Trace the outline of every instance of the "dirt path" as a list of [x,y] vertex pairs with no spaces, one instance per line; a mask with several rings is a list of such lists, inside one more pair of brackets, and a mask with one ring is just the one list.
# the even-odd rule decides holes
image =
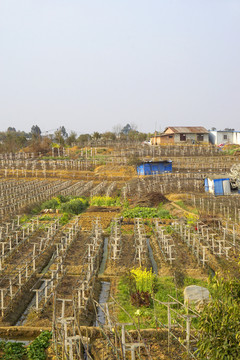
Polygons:
[[194,213],[184,209],[180,206],[175,203],[176,202],[171,201],[170,204],[174,206],[176,208],[184,212],[185,213],[186,213],[192,216],[196,217],[196,219],[198,219],[198,215]]

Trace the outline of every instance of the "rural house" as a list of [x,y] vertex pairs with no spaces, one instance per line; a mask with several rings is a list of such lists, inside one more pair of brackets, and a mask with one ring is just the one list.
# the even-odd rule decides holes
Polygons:
[[151,145],[169,145],[186,143],[191,144],[201,143],[208,144],[209,142],[209,134],[207,130],[203,127],[167,127],[164,131],[164,132],[159,135],[155,134],[151,139]]
[[209,133],[209,138],[211,143],[215,145],[228,144],[240,144],[240,132],[233,129],[229,129],[227,128],[223,130],[210,130]]

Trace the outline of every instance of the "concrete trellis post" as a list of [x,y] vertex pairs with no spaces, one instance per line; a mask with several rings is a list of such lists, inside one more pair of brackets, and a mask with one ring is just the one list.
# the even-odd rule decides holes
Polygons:
[[2,257],[4,257],[5,253],[5,244],[7,244],[7,242],[0,242],[0,243],[2,246]]
[[126,341],[125,330],[125,326],[129,326],[134,324],[131,323],[118,323],[115,325],[120,326],[121,326],[121,340],[122,346],[123,360],[127,359],[126,358]]
[[126,344],[126,350],[132,351],[131,352],[131,360],[136,360],[136,356],[135,352],[137,348],[141,347],[145,347],[145,344],[141,343],[129,343],[131,344]]
[[36,309],[38,312],[39,308],[39,293],[43,290],[41,289],[35,289],[33,290],[36,294],[36,299],[35,297],[36,301]]
[[13,297],[13,291],[12,280],[13,279],[9,278],[9,286],[10,298],[12,301]]
[[71,302],[74,300],[70,299],[64,299],[58,298],[57,300],[62,302],[61,315],[60,319],[64,319],[65,318],[65,314],[66,304],[67,302]]
[[1,314],[2,318],[4,315],[4,311],[6,308],[4,305],[4,292],[8,291],[4,288],[0,288],[1,302]]
[[42,279],[44,282],[44,299],[45,303],[47,302],[48,294],[48,286],[49,282],[53,281],[50,279]]
[[21,269],[18,269],[18,286],[21,287],[22,286],[21,275]]

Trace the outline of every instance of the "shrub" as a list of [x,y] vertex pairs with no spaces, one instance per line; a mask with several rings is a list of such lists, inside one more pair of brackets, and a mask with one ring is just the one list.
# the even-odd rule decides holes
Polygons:
[[56,209],[60,207],[60,202],[57,198],[53,198],[49,200],[43,203],[42,202],[41,209]]
[[64,213],[69,213],[77,215],[81,213],[84,209],[85,210],[88,205],[88,201],[84,199],[80,198],[75,198],[77,199],[72,199],[68,202],[62,204],[61,207],[61,211],[66,212]]
[[71,196],[64,196],[60,194],[60,195],[57,196],[58,201],[61,203],[65,203],[71,200]]
[[217,275],[212,280],[211,286],[212,286],[213,299],[205,308],[201,315],[200,322],[200,339],[198,343],[198,349],[197,354],[200,359],[206,359],[206,358],[219,360],[224,359],[234,360],[240,358],[240,348],[239,344],[240,340],[239,326],[240,310],[240,279],[228,279],[226,280]]

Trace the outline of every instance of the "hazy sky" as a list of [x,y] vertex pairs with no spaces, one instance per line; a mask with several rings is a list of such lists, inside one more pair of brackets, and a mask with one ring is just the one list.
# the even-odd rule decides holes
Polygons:
[[136,124],[139,131],[150,132],[163,129],[167,126],[187,125],[223,128],[228,127],[240,130],[240,0],[0,0],[0,130],[6,130],[9,125],[28,132],[35,123],[44,131],[55,129],[63,125],[69,130],[75,130],[79,133],[86,133],[110,131],[117,125]]

